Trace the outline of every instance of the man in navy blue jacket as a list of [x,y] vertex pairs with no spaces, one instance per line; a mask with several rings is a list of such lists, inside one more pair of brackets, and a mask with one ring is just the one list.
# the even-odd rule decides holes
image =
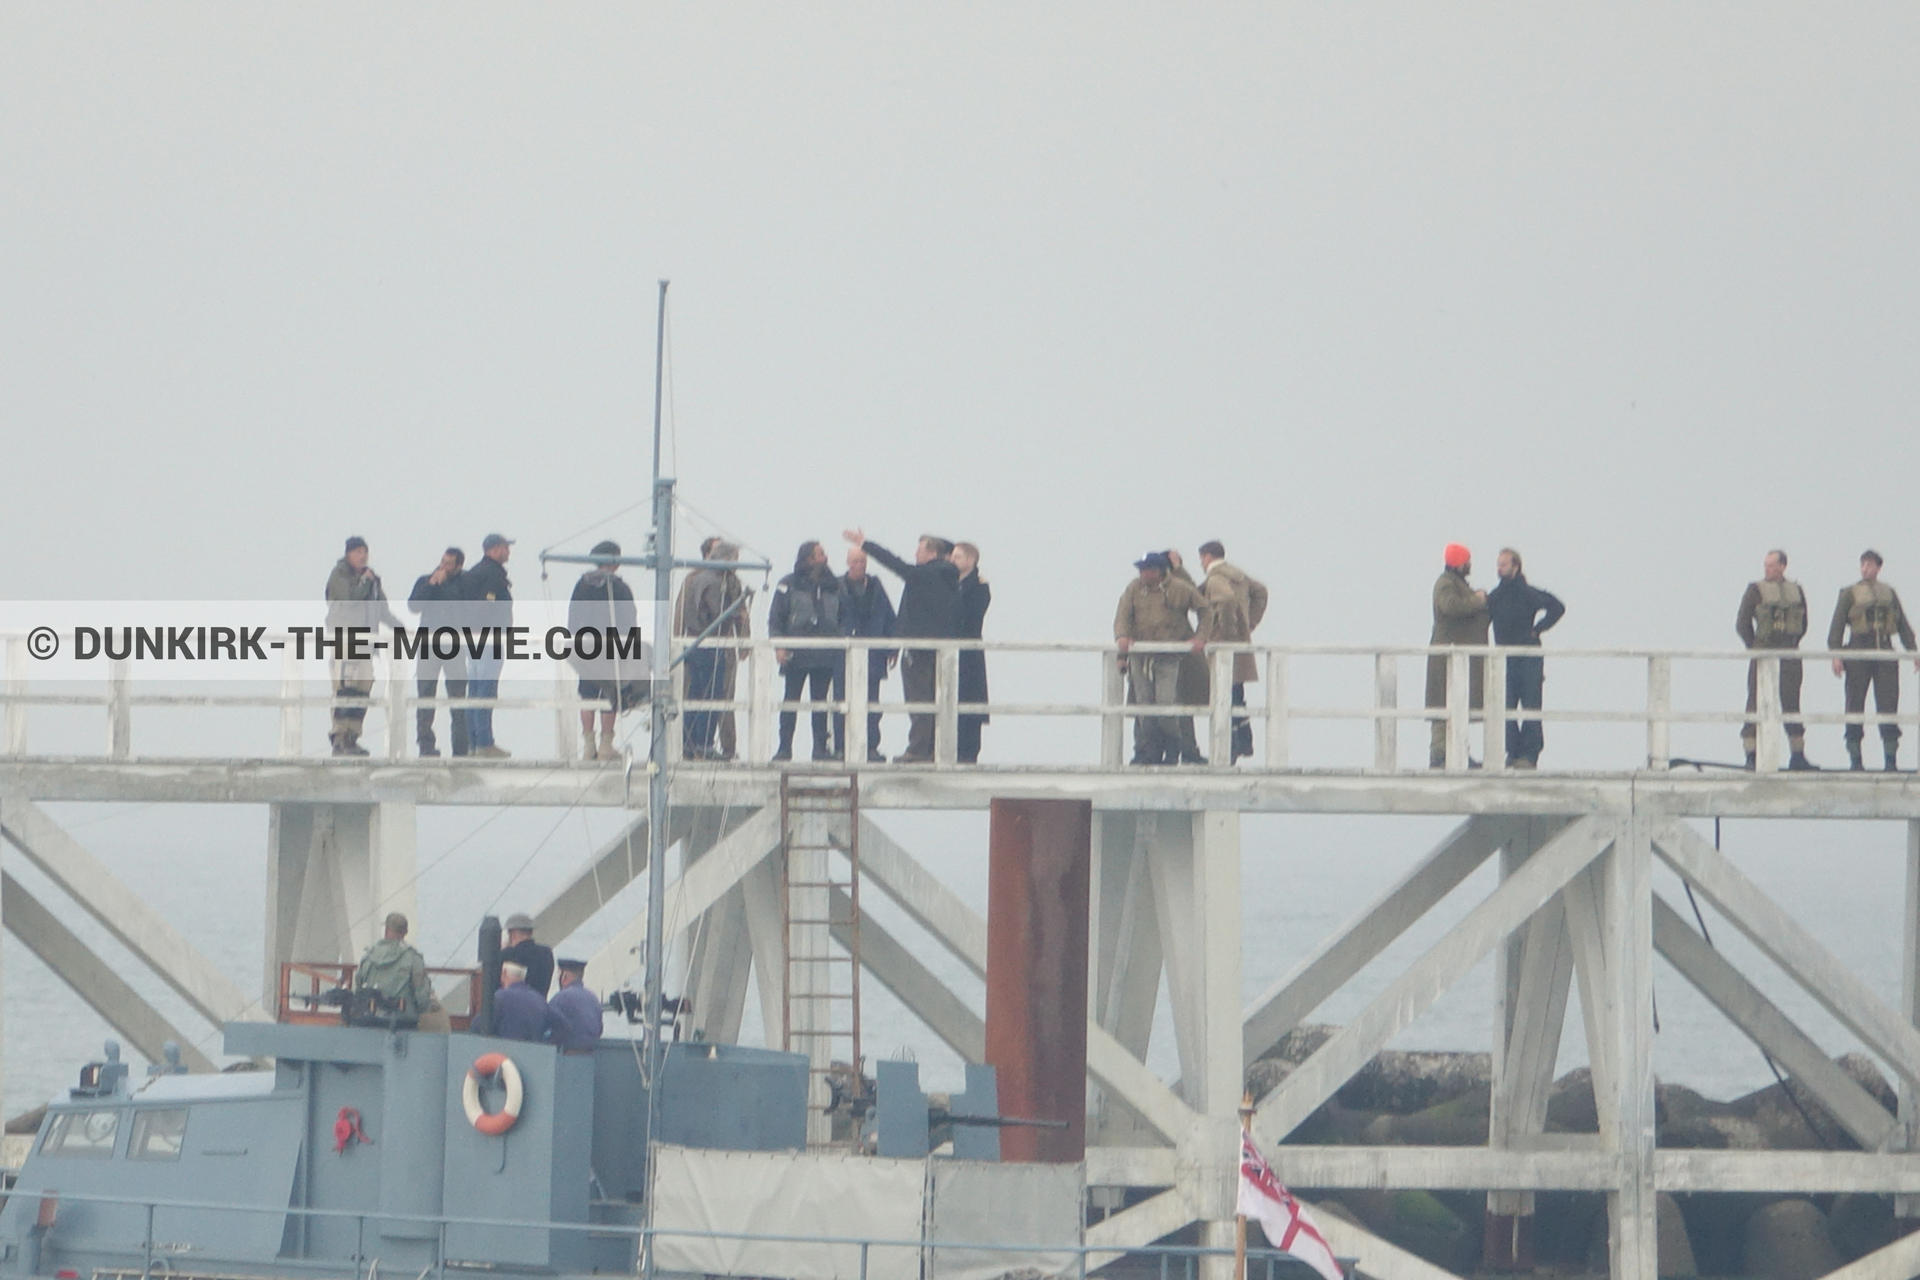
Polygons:
[[568,1032],[558,1039],[563,1048],[589,1047],[600,1040],[604,1031],[604,1015],[599,998],[584,985],[585,961],[563,958],[557,961],[560,989],[549,1001],[549,1007],[560,1015],[568,1026]]
[[563,1015],[555,1011],[541,993],[526,984],[526,969],[520,964],[508,962],[501,965],[501,988],[494,994],[492,1034],[500,1038],[534,1042],[545,1042],[566,1037],[570,1028]]
[[[1541,634],[1556,624],[1566,611],[1562,602],[1550,593],[1532,586],[1525,580],[1520,553],[1508,547],[1499,553],[1497,568],[1499,582],[1486,598],[1494,644],[1502,646],[1539,646]],[[1506,671],[1506,708],[1522,708],[1538,711],[1542,705],[1543,681],[1543,658],[1530,655],[1508,657]],[[1543,744],[1543,732],[1540,720],[1509,720],[1506,726],[1506,762],[1509,768],[1535,770]]]
[[[844,532],[847,541],[902,578],[903,586],[893,634],[900,638],[949,639],[955,637],[959,587],[959,569],[948,559],[954,544],[931,534],[920,537],[912,564],[865,536],[859,528]],[[932,704],[936,696],[936,650],[906,647],[901,660],[903,690],[908,703]],[[910,713],[910,732],[907,752],[896,758],[896,763],[930,763],[934,754],[935,716],[930,712]]]
[[[846,556],[847,571],[840,579],[842,628],[845,635],[856,637],[886,637],[893,635],[896,617],[893,604],[883,583],[868,573],[868,555],[862,547],[849,547]],[[897,660],[898,650],[873,648],[867,655],[868,706],[878,703],[882,683]],[[880,716],[877,711],[868,714],[867,759],[871,762],[882,762]],[[836,713],[836,741],[845,746],[844,717]]]

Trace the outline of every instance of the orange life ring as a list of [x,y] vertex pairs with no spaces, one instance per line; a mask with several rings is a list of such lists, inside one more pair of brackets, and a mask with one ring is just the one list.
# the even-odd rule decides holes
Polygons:
[[[524,1098],[522,1077],[513,1061],[501,1052],[486,1053],[476,1059],[466,1075],[463,1087],[463,1103],[467,1119],[479,1133],[490,1136],[502,1135],[512,1128],[519,1116]],[[500,1112],[489,1113],[482,1107],[479,1094],[481,1080],[498,1075],[506,1087],[505,1104]]]

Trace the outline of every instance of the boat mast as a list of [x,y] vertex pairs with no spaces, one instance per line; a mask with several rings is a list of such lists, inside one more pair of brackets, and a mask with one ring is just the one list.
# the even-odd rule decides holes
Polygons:
[[[666,832],[668,827],[667,734],[670,670],[670,596],[674,563],[672,529],[674,479],[661,476],[662,412],[665,313],[669,280],[660,280],[657,315],[652,467],[654,618],[650,692],[650,743],[648,777],[648,887],[644,985],[644,1038],[647,1096],[647,1160],[651,1167],[663,1080],[665,1046],[662,1032],[664,963],[664,912]],[[644,1241],[644,1274],[650,1279],[656,1273],[654,1241],[650,1233]],[[650,1229],[654,1220],[653,1170],[649,1166],[645,1221]]]
[[650,748],[648,778],[649,812],[648,816],[649,884],[644,984],[646,1057],[649,1093],[649,1143],[664,1058],[664,1043],[661,1029],[663,1006],[665,860],[668,798],[666,741],[670,674],[670,596],[674,563],[672,529],[674,479],[661,476],[662,400],[665,312],[669,280],[659,281],[653,429],[653,542],[654,614],[650,696]]

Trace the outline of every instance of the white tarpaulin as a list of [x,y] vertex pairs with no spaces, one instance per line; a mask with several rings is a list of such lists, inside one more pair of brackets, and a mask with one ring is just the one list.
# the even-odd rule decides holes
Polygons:
[[[672,1231],[791,1236],[821,1236],[916,1241],[922,1238],[925,1162],[786,1152],[736,1152],[661,1146],[656,1147],[653,1187],[657,1266],[664,1270],[796,1280],[860,1280],[861,1260],[859,1246],[674,1236]],[[869,1253],[865,1271],[870,1280],[920,1280],[919,1248],[874,1246]]]
[[[1072,1249],[1081,1242],[1083,1166],[1076,1164],[1009,1164],[935,1159],[932,1163],[932,1212],[929,1239],[940,1247],[930,1250],[930,1280],[991,1280],[1012,1270],[1035,1271],[1047,1276],[1078,1271],[1078,1259]],[[947,1241],[1032,1246],[1036,1248],[1012,1250],[946,1247]]]

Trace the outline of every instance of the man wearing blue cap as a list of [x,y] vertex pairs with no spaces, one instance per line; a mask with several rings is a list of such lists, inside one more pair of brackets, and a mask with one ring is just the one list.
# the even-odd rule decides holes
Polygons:
[[[506,639],[513,618],[511,584],[506,571],[513,541],[496,532],[487,535],[483,542],[483,555],[475,567],[464,574],[470,624],[476,632],[484,628],[490,634],[482,654],[469,659],[466,693],[469,698],[497,698]],[[510,753],[494,743],[491,706],[467,708],[469,745],[473,757],[506,758]],[[490,632],[497,627],[500,631],[497,650]]]
[[569,1030],[558,1039],[563,1048],[588,1047],[598,1042],[604,1033],[604,1017],[600,999],[584,985],[585,961],[563,957],[557,961],[560,989],[549,1001],[550,1007],[561,1016]]

